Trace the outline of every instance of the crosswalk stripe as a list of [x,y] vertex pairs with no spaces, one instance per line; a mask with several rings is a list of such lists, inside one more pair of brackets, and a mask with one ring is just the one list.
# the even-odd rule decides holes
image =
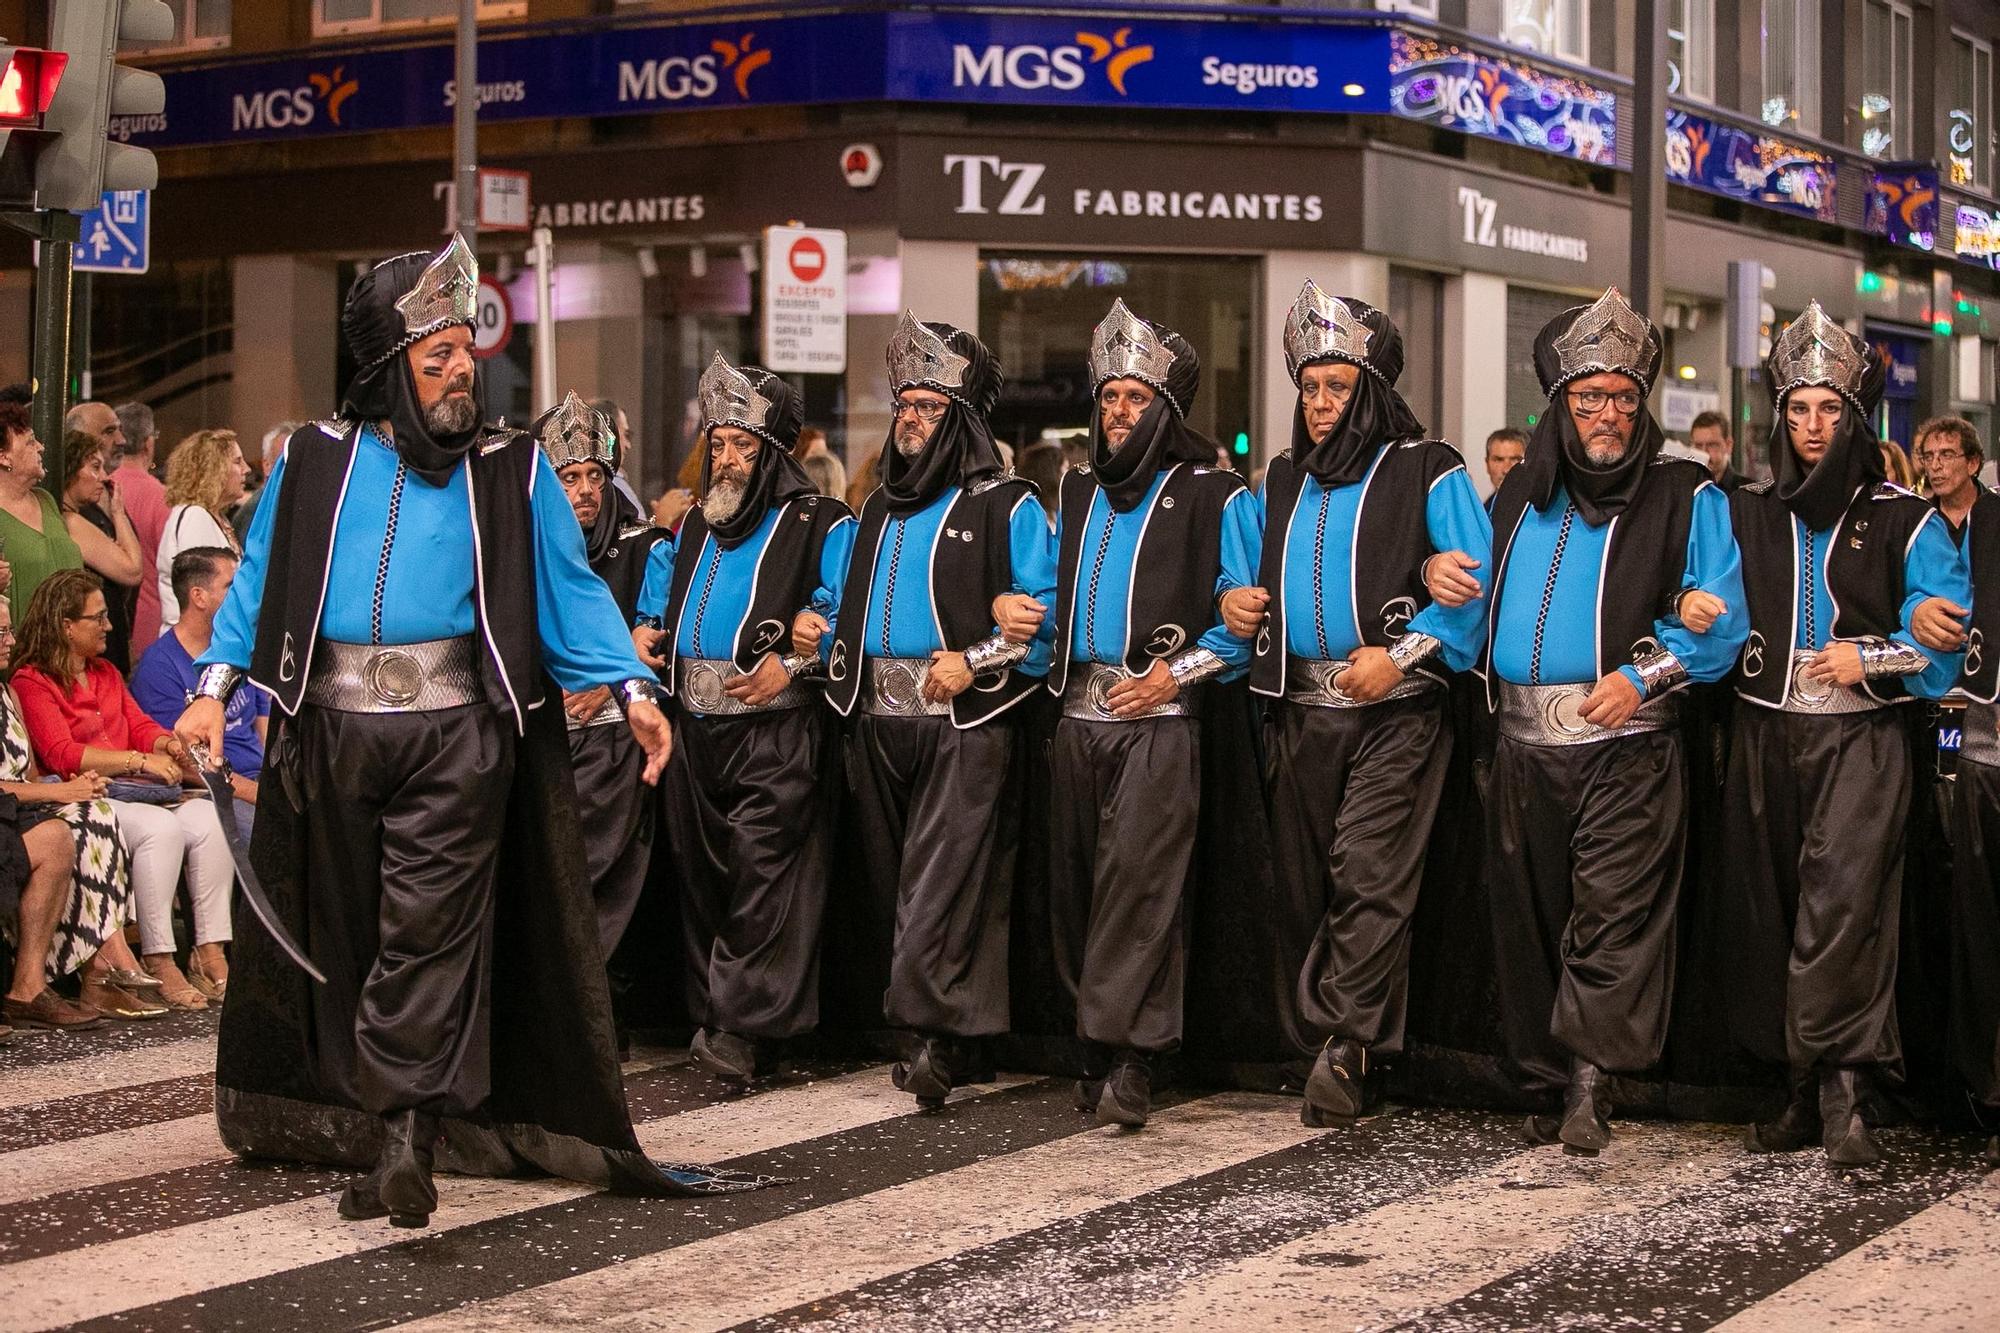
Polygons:
[[[0,1267],[0,1330],[35,1330],[92,1319],[418,1238],[380,1223],[360,1225],[340,1220],[324,1194],[294,1202],[162,1230]],[[912,1110],[910,1098],[891,1089],[885,1069],[878,1068],[681,1113],[644,1126],[641,1139],[653,1151],[673,1160],[718,1161],[778,1148],[805,1138],[835,1134]],[[543,1206],[579,1198],[593,1192],[572,1182],[444,1178],[440,1206],[425,1237]],[[974,1095],[997,1090],[991,1085],[967,1091]]]
[[9,1072],[0,1083],[0,1110],[25,1106],[40,1102],[214,1072],[215,1040],[211,1035],[132,1049],[122,1049]]
[[212,1113],[152,1123],[0,1154],[0,1208],[55,1193],[79,1190],[224,1159],[229,1155],[221,1142]]
[[1801,1328],[1832,1329],[1962,1330],[1991,1329],[2000,1310],[2000,1174],[1971,1185],[1820,1268],[1717,1326],[1717,1333],[1788,1333]]
[[1621,1125],[1615,1146],[1595,1162],[1584,1163],[1553,1148],[1523,1150],[1485,1171],[1305,1235],[1188,1284],[1163,1299],[1135,1304],[1119,1315],[1089,1323],[1094,1333],[1144,1333],[1171,1328],[1217,1327],[1225,1319],[1236,1327],[1378,1329],[1408,1318],[1421,1327],[1421,1311],[1493,1281],[1565,1245],[1576,1227],[1603,1213],[1631,1213],[1709,1184],[1743,1164],[1739,1137],[1732,1131],[1702,1127],[1690,1145],[1691,1126]]
[[536,1329],[564,1325],[692,1330],[721,1328],[1149,1191],[1299,1143],[1324,1132],[1301,1127],[1295,1101],[1251,1094],[1223,1094],[1159,1112],[1144,1132],[1092,1131],[626,1262],[611,1268],[473,1305],[401,1327],[417,1333],[457,1333],[486,1329]]

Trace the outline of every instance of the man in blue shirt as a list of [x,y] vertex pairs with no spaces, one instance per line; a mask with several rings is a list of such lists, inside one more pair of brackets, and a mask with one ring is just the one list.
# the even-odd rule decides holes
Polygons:
[[1255,641],[1250,689],[1275,700],[1266,761],[1280,902],[1295,905],[1297,916],[1277,923],[1286,991],[1280,1016],[1295,1046],[1315,1059],[1302,1113],[1308,1126],[1353,1119],[1364,1110],[1364,1076],[1372,1060],[1401,1053],[1407,1003],[1410,926],[1453,741],[1443,705],[1446,675],[1475,665],[1483,639],[1485,598],[1450,608],[1431,602],[1421,583],[1422,564],[1441,551],[1464,551],[1483,564],[1489,557],[1490,527],[1460,455],[1446,442],[1429,439],[1394,386],[1404,363],[1401,336],[1386,314],[1358,300],[1328,296],[1309,280],[1284,321],[1286,365],[1299,392],[1291,446],[1269,464],[1260,509],[1263,540],[1259,583],[1225,593],[1221,609],[1231,631]]
[[817,1027],[820,935],[830,876],[830,793],[820,781],[831,730],[819,697],[820,655],[792,651],[793,626],[803,610],[832,614],[854,539],[854,519],[842,502],[820,495],[793,453],[803,408],[794,388],[764,368],[731,366],[718,352],[697,385],[706,451],[699,508],[689,514],[674,548],[654,548],[632,639],[648,662],[660,668],[673,701],[677,751],[665,778],[664,815],[681,876],[687,998],[698,1026],[691,1053],[712,1075],[740,1087],[773,1068],[781,1043]]
[[[212,636],[214,619],[226,596],[238,566],[238,554],[225,547],[193,547],[176,554],[169,575],[182,612],[181,619],[146,651],[129,680],[130,691],[141,708],[162,726],[173,727],[197,688],[198,676],[194,662],[206,652]],[[259,689],[237,690],[226,707],[223,749],[233,790],[238,829],[245,840],[251,837],[270,710],[269,696]]]
[[[1780,1118],[1750,1131],[1751,1151],[1794,1151],[1818,1139],[1835,1166],[1871,1165],[1881,1156],[1866,1119],[1871,1078],[1900,1078],[1901,1052],[1895,1001],[1905,833],[1913,781],[1904,703],[1939,699],[1958,680],[1962,657],[1931,644],[1934,613],[1973,606],[1967,571],[1942,515],[1914,493],[1886,481],[1873,421],[1885,371],[1866,343],[1827,317],[1815,302],[1776,339],[1768,367],[1777,407],[1770,445],[1771,480],[1743,487],[1730,497],[1747,595],[1749,633],[1736,680],[1739,698],[1723,804],[1731,892],[1724,897],[1732,962],[1731,1016],[1738,1038],[1755,1054],[1790,1066],[1793,1096]],[[1955,645],[1960,629],[1953,622],[1941,641]]]
[[[1118,300],[1093,334],[1089,365],[1094,405],[1089,464],[1064,475],[1058,507],[1058,571],[1051,686],[1064,708],[1052,749],[1051,907],[1058,977],[1075,1000],[1090,1073],[1078,1088],[1078,1106],[1103,1122],[1139,1127],[1149,1118],[1152,1060],[1180,1045],[1185,967],[1182,909],[1201,803],[1197,707],[1203,682],[1243,675],[1251,646],[1221,623],[1216,601],[1225,591],[1255,583],[1259,533],[1254,499],[1235,472],[1216,469],[1217,447],[1184,420],[1199,386],[1198,356],[1180,334],[1142,320]],[[1001,625],[1014,626],[1024,597],[1008,595]]]
[[990,606],[1000,594],[1023,595],[1045,606],[1054,596],[1054,547],[1033,486],[1007,472],[986,421],[1003,379],[991,351],[970,333],[946,324],[922,324],[906,311],[887,349],[895,416],[881,458],[882,483],[866,501],[835,616],[807,612],[795,628],[795,645],[816,652],[831,628],[828,700],[844,715],[861,708],[853,735],[859,840],[881,900],[895,903],[894,941],[883,1010],[890,1024],[919,1034],[919,1049],[893,1072],[897,1085],[927,1107],[940,1105],[954,1085],[983,1077],[980,1041],[1009,1027],[1008,926],[1017,827],[1010,775],[1018,736],[1003,714],[1041,685],[1048,671],[1050,631],[1028,644],[1010,644],[994,625]]
[[638,1148],[623,1101],[564,745],[553,694],[612,686],[655,780],[667,761],[671,735],[609,591],[588,569],[582,537],[559,482],[529,435],[481,424],[471,346],[478,275],[471,249],[457,236],[442,253],[402,255],[371,268],[349,289],[341,329],[357,366],[339,418],[297,431],[270,481],[177,734],[221,752],[227,701],[246,675],[277,705],[266,769],[286,799],[262,801],[252,856],[276,913],[309,945],[327,980],[312,987],[249,935],[219,1040],[216,1102],[225,1140],[240,1152],[377,1166],[342,1193],[341,1215],[422,1227],[437,1203],[431,1164],[447,1117],[477,1144],[464,1169],[546,1169],[642,1192],[702,1192],[754,1183],[655,1168]]
[[[1645,405],[1663,359],[1659,330],[1610,288],[1594,304],[1570,308],[1542,329],[1533,349],[1537,374],[1549,400],[1522,463],[1507,475],[1493,507],[1493,580],[1486,649],[1489,698],[1497,701],[1499,735],[1490,783],[1487,864],[1503,1035],[1511,1061],[1531,1095],[1562,1096],[1561,1114],[1531,1114],[1524,1129],[1529,1140],[1593,1155],[1610,1143],[1608,1073],[1644,1071],[1660,1058],[1668,1019],[1686,817],[1678,690],[1688,682],[1720,680],[1747,634],[1739,559],[1724,496],[1698,463],[1661,457],[1664,434]],[[1478,595],[1487,560],[1455,550],[1427,561],[1425,582],[1434,600],[1455,607]]]

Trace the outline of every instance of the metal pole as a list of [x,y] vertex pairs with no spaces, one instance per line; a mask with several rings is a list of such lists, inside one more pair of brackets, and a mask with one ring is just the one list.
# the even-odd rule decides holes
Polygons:
[[32,419],[36,434],[45,446],[45,469],[52,478],[62,476],[62,421],[68,409],[68,375],[71,342],[72,246],[68,239],[50,239],[45,235],[41,242],[35,297],[35,339],[32,362],[35,385]]
[[477,68],[477,0],[459,0],[456,52],[456,97],[454,111],[454,174],[457,229],[476,252],[479,215],[479,198],[476,121],[478,101]]
[[1655,321],[1660,318],[1664,301],[1663,281],[1666,184],[1665,143],[1667,72],[1666,5],[1659,0],[1636,0],[1636,48],[1632,160],[1631,255],[1631,303]]
[[95,396],[91,368],[92,342],[92,277],[88,272],[72,274],[71,332],[70,353],[71,359],[69,381],[76,386],[75,401],[89,401]]
[[538,227],[533,231],[530,257],[536,272],[536,321],[533,353],[534,385],[534,409],[537,414],[553,406],[556,400],[555,321],[553,310],[552,281],[554,249],[552,228]]

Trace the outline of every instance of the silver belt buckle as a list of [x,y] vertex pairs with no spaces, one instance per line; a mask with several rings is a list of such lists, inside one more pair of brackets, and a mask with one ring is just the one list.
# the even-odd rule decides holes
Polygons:
[[922,674],[909,663],[900,660],[878,661],[873,683],[879,702],[891,714],[900,716],[915,712],[921,702]]
[[696,661],[687,664],[682,685],[690,711],[703,714],[716,712],[723,708],[730,699],[725,690],[723,672],[714,664],[707,661]]
[[1808,674],[1808,669],[1817,662],[1819,654],[1813,651],[1800,651],[1794,653],[1792,660],[1792,689],[1794,697],[1800,702],[1810,707],[1824,704],[1832,698],[1833,686],[1829,683],[1815,679]]
[[1088,672],[1086,679],[1086,700],[1091,709],[1105,718],[1116,718],[1108,698],[1110,691],[1123,677],[1111,670],[1093,667]]
[[1573,740],[1583,738],[1605,730],[1582,717],[1582,708],[1589,696],[1590,688],[1578,686],[1559,688],[1543,695],[1538,701],[1541,719],[1549,735]]
[[414,655],[399,648],[390,647],[381,649],[370,657],[363,671],[364,681],[371,694],[381,703],[392,708],[405,708],[417,699],[427,678],[424,667]]

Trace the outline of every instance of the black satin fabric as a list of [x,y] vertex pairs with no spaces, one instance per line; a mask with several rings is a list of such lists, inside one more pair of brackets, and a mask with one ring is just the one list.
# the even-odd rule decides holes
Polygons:
[[1530,504],[1538,510],[1547,508],[1559,482],[1589,524],[1600,527],[1623,512],[1632,502],[1666,440],[1657,420],[1643,402],[1636,417],[1631,443],[1621,459],[1607,468],[1591,464],[1562,389],[1551,400],[1532,433],[1520,470],[1528,481]]
[[1090,447],[1094,475],[1114,510],[1127,513],[1143,502],[1157,473],[1179,462],[1190,462],[1212,467],[1218,463],[1218,445],[1186,424],[1164,394],[1156,394],[1121,446],[1114,449],[1104,435],[1101,411],[1093,407]]
[[[754,534],[769,510],[801,495],[816,494],[818,489],[793,452],[802,423],[802,403],[790,385],[770,372],[754,366],[739,367],[760,394],[772,403],[765,426],[754,431],[763,441],[743,499],[735,513],[720,523],[704,514],[708,527],[723,549],[733,549]],[[698,447],[705,449],[698,492],[705,497],[711,490],[714,456],[706,449],[708,433],[705,429]]]
[[1858,487],[1876,485],[1887,478],[1878,437],[1869,421],[1883,390],[1884,376],[1880,363],[1872,357],[1859,392],[1861,408],[1844,399],[1840,424],[1819,463],[1807,469],[1792,447],[1785,411],[1792,390],[1778,399],[1767,454],[1777,497],[1813,531],[1824,531],[1839,522]]
[[1361,371],[1346,408],[1325,439],[1315,445],[1306,426],[1303,397],[1295,403],[1292,427],[1291,456],[1326,488],[1351,485],[1361,480],[1384,443],[1421,437],[1425,430],[1397,389],[1384,384],[1366,371]]
[[2000,768],[1961,759],[1956,773],[1951,825],[1952,878],[1949,898],[1950,936],[1950,983],[1949,1048],[1955,1069],[1976,1100],[1989,1107],[2000,1107],[2000,970],[1993,963],[2000,955]]

